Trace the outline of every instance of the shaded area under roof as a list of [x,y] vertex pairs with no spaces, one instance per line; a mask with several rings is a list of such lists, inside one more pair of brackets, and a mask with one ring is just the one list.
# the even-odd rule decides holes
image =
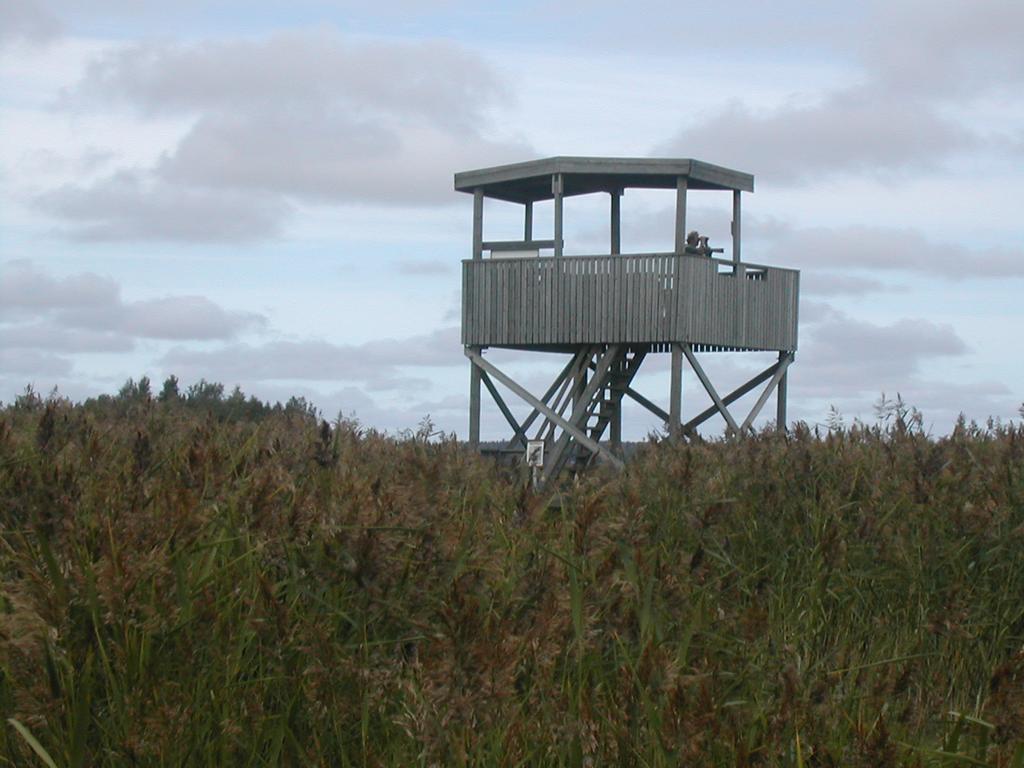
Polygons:
[[553,199],[551,176],[560,172],[563,176],[563,195],[569,196],[600,192],[610,192],[627,188],[676,189],[677,177],[687,177],[689,189],[753,191],[753,175],[692,159],[575,157],[559,156],[537,160],[456,173],[454,179],[454,190],[471,193],[481,187],[486,197],[519,203]]

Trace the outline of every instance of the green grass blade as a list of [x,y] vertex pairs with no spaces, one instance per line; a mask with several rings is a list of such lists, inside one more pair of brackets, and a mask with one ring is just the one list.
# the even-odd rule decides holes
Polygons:
[[6,721],[14,728],[30,747],[39,757],[48,768],[57,768],[57,764],[45,749],[25,726],[16,719],[12,717]]

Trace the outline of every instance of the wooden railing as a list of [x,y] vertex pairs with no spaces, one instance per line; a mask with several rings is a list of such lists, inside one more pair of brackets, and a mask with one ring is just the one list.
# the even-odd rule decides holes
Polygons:
[[519,259],[493,258],[463,261],[462,339],[465,345],[535,347],[604,343],[655,343],[684,342],[741,349],[796,350],[797,335],[799,273],[794,270],[689,255],[645,254],[641,255],[543,257]]

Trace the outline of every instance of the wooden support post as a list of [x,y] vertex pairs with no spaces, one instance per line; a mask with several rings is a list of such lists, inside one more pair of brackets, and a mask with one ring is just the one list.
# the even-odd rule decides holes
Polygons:
[[554,207],[554,257],[561,257],[563,254],[563,179],[562,174],[554,174],[552,177],[552,188]]
[[622,406],[624,381],[626,362],[624,361],[615,365],[615,370],[610,383],[610,396],[612,410],[609,421],[610,433],[609,437],[612,450],[621,455],[622,429]]
[[479,261],[482,257],[483,245],[483,188],[476,188],[474,192],[473,219],[473,246],[472,258]]
[[[480,436],[481,394],[481,370],[470,356],[470,406],[469,429],[469,444],[471,449],[475,451],[479,450]],[[479,355],[481,348],[477,347],[466,347],[467,355],[471,353]]]
[[533,239],[533,205],[532,201],[527,201],[524,205],[524,240],[528,242]]
[[621,200],[622,190],[617,189],[610,192],[610,251],[611,255],[619,255],[621,252]]
[[[783,374],[778,383],[777,390],[777,406],[776,429],[781,432],[788,432],[787,421],[787,395],[788,373],[788,364],[787,369]],[[780,363],[786,353],[780,352]]]
[[618,454],[622,454],[623,440],[623,387],[627,383],[623,380],[626,375],[626,359],[619,362],[615,362],[613,371],[608,383],[609,405],[611,412],[608,416],[608,439],[611,444],[611,450]]
[[741,259],[741,192],[738,190],[733,190],[732,238],[732,250],[733,262],[738,263]]
[[675,224],[675,239],[674,252],[681,255],[685,252],[686,238],[686,214],[688,181],[687,177],[681,176],[677,178],[676,195]]
[[668,426],[670,439],[677,440],[681,435],[682,382],[682,350],[679,344],[673,343],[671,351],[671,372],[669,417]]

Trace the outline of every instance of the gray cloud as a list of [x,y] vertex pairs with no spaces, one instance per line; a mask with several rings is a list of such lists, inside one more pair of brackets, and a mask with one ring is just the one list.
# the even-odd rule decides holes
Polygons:
[[0,373],[10,376],[19,374],[29,377],[47,376],[48,377],[69,375],[73,367],[71,361],[66,358],[53,354],[31,349],[0,348]]
[[151,239],[191,242],[229,241],[253,241],[277,236],[291,206],[282,198],[251,191],[241,192],[229,189],[208,189],[171,184],[159,178],[136,172],[121,171],[92,185],[65,185],[41,195],[36,202],[41,210],[66,222],[65,235],[84,241],[131,241]]
[[926,103],[905,95],[894,96],[874,87],[861,86],[828,94],[815,104],[790,104],[767,112],[756,112],[741,104],[732,105],[681,130],[675,137],[656,149],[655,154],[693,156],[745,170],[779,183],[805,182],[841,173],[887,174],[934,168],[951,155],[977,147],[979,140],[973,134]]
[[845,51],[857,58],[862,71],[855,84],[827,92],[812,101],[797,101],[769,110],[756,111],[740,102],[701,116],[657,148],[655,152],[696,156],[740,167],[775,183],[805,183],[824,176],[863,174],[884,177],[913,171],[942,169],[954,157],[973,151],[1000,151],[1005,140],[990,134],[990,126],[971,126],[971,104],[978,98],[1001,93],[1012,99],[1024,80],[1024,47],[1020,43],[1020,30],[1024,28],[1024,6],[1016,0],[985,0],[936,4],[917,0],[872,3],[868,13],[831,30],[820,28],[821,38],[832,42],[835,51]]
[[[802,227],[776,219],[748,215],[744,215],[744,259],[756,263],[796,268],[802,271],[801,288],[803,295],[830,296],[858,296],[882,292],[903,291],[907,288],[877,277],[849,273],[862,270],[877,273],[903,272],[949,280],[1012,278],[1024,277],[1024,248],[1009,246],[980,247],[968,242],[940,242],[913,228],[860,225],[832,227]],[[633,212],[624,223],[624,235],[630,237],[631,245],[665,252],[671,251],[673,210],[669,207]],[[688,223],[703,233],[712,235],[712,244],[729,249],[729,212],[699,207],[688,211]],[[590,222],[582,227],[580,242],[572,241],[570,247],[582,246],[607,251],[606,230],[602,222]]]
[[801,296],[816,296],[863,295],[873,293],[906,290],[905,287],[899,287],[887,284],[875,279],[851,275],[815,271],[811,271],[801,276]]
[[931,3],[924,0],[903,0],[897,3],[878,1],[864,34],[853,37],[867,69],[875,79],[894,92],[906,95],[927,93],[934,96],[969,98],[990,90],[1024,83],[1024,48],[1021,44],[1021,31],[1024,27],[1024,6],[1016,0],[972,0],[968,2]]
[[259,314],[225,310],[203,296],[174,296],[138,301],[123,301],[116,281],[85,272],[59,279],[37,269],[28,261],[16,261],[5,264],[0,285],[0,331],[7,346],[22,348],[42,348],[66,351],[126,351],[132,348],[136,338],[180,340],[218,340],[231,339],[246,331],[264,329],[267,320]]
[[922,362],[933,359],[966,355],[970,349],[951,326],[918,319],[904,319],[888,325],[880,325],[848,317],[840,313],[832,313],[813,325],[810,339],[802,344],[798,357],[800,361],[799,390],[802,395],[816,397],[854,396],[894,390],[905,385],[920,373]]
[[94,61],[78,88],[67,96],[70,101],[95,100],[123,102],[150,114],[209,113],[230,114],[337,108],[351,116],[375,116],[386,114],[402,118],[419,117],[460,132],[473,132],[490,104],[507,96],[504,86],[478,56],[448,42],[355,42],[332,30],[316,29],[278,33],[263,39],[208,41],[192,44],[156,44],[131,46]]
[[42,321],[9,326],[0,324],[0,347],[23,350],[45,350],[64,353],[89,353],[98,352],[109,353],[130,352],[134,347],[134,340],[122,334],[63,327],[51,321]]
[[465,364],[457,327],[447,327],[423,335],[402,339],[382,339],[356,345],[336,344],[320,340],[290,341],[275,341],[260,345],[236,344],[213,350],[173,349],[164,356],[161,363],[164,369],[183,376],[203,377],[231,381],[241,380],[260,381],[345,381],[370,383],[377,389],[401,389],[420,388],[427,384],[423,379],[406,377],[400,370],[405,367],[440,367]]
[[9,43],[19,41],[31,43],[44,43],[54,39],[61,34],[62,28],[59,21],[37,2],[33,0],[5,0],[0,5],[0,46]]
[[999,247],[979,248],[963,242],[937,242],[912,229],[859,225],[839,228],[817,227],[802,228],[771,220],[754,220],[747,223],[746,232],[764,244],[768,263],[785,264],[808,269],[864,269],[908,272],[951,279],[1014,277],[1024,276],[1024,253],[1020,248]]
[[210,41],[185,45],[135,45],[95,60],[79,84],[62,96],[62,109],[85,109],[126,104],[143,115],[191,117],[196,120],[181,141],[151,168],[123,171],[89,186],[71,186],[52,191],[37,201],[44,211],[71,223],[70,236],[89,239],[252,240],[277,234],[295,203],[430,205],[455,201],[451,186],[452,169],[497,163],[530,154],[523,142],[489,138],[490,111],[509,99],[504,85],[480,57],[449,43],[355,42],[336,32],[322,29],[277,34],[260,40]]
[[0,318],[27,312],[34,313],[88,307],[100,306],[119,301],[120,288],[112,279],[91,273],[82,273],[62,278],[55,278],[37,269],[28,260],[15,260],[3,264],[3,278],[0,282]]

